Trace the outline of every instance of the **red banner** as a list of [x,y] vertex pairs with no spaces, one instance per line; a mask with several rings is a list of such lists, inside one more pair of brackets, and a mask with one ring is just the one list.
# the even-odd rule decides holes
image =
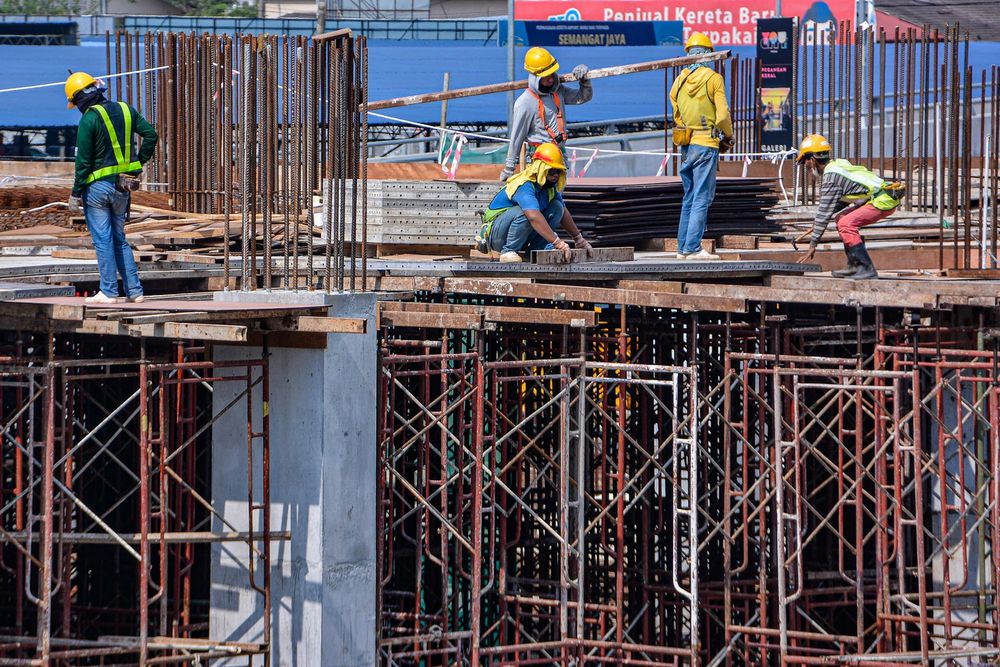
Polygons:
[[[671,2],[649,0],[515,0],[515,18],[519,20],[544,21],[549,20],[587,21],[683,21],[685,38],[693,31],[704,32],[717,46],[754,46],[756,42],[756,19],[776,17],[775,0],[694,0]],[[838,21],[854,19],[855,0],[782,0],[782,16],[797,17],[800,25],[815,24],[822,31],[836,27]],[[878,12],[879,25],[889,23],[894,26],[900,23]]]

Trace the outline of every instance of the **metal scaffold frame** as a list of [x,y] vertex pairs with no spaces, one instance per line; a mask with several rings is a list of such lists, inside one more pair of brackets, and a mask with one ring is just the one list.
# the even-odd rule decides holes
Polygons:
[[[260,398],[266,407],[268,387],[266,355],[248,361],[212,362],[204,346],[169,345],[67,336],[20,334],[0,359],[0,459],[3,475],[0,491],[0,635],[0,664],[11,665],[92,664],[203,664],[214,659],[241,656],[245,664],[268,664],[270,611],[269,439],[267,414],[254,416],[254,402]],[[208,544],[242,541],[253,554],[244,564],[249,584],[263,599],[263,639],[259,644],[207,640]],[[225,414],[246,410],[248,470],[262,469],[262,479],[250,473],[247,480],[248,517],[238,527],[213,506],[207,482],[213,424]],[[211,397],[214,386],[231,381],[244,387],[227,405],[213,415]]]
[[996,583],[1000,575],[997,455],[999,353],[971,328],[947,323],[887,325],[902,310],[838,308],[770,315],[765,307],[742,317],[611,306],[593,328],[499,322],[493,327],[433,330],[389,325],[383,328],[379,500],[379,657],[383,665],[679,664],[708,665],[818,664],[923,665],[997,659],[1000,634]]

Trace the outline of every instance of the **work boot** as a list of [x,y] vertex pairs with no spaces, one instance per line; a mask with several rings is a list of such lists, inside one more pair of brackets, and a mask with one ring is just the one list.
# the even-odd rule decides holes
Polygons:
[[519,253],[515,251],[507,251],[500,254],[499,261],[502,263],[519,263],[523,261]]
[[852,276],[859,270],[860,266],[857,256],[852,247],[845,247],[844,249],[847,257],[848,263],[847,267],[843,269],[830,271],[833,277],[843,278]]
[[863,242],[851,248],[855,255],[856,259],[860,265],[857,271],[849,277],[850,279],[857,280],[863,280],[877,278],[878,274]]

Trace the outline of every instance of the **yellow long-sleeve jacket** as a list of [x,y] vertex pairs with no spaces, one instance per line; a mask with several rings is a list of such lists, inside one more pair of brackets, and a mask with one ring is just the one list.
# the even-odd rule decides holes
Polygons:
[[691,70],[685,70],[676,78],[671,88],[670,95],[675,125],[694,129],[691,144],[715,148],[719,148],[719,140],[716,135],[732,136],[733,130],[731,117],[725,93],[725,83],[723,77],[710,68],[702,66]]

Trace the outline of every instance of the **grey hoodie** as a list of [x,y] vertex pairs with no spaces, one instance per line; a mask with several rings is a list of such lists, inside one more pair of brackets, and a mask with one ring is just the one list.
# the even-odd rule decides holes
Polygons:
[[[570,88],[562,86],[557,80],[554,90],[547,93],[539,93],[539,76],[529,73],[528,80],[528,88],[515,101],[509,132],[510,143],[505,164],[505,171],[513,174],[517,168],[522,144],[526,141],[533,143],[550,142],[551,138],[546,130],[546,124],[557,136],[559,131],[555,101],[552,93],[557,91],[565,115],[565,106],[583,104],[591,100],[593,96],[592,83],[586,79],[580,82],[579,88]],[[538,100],[530,93],[532,91],[539,95],[545,109],[544,123],[538,113]]]

